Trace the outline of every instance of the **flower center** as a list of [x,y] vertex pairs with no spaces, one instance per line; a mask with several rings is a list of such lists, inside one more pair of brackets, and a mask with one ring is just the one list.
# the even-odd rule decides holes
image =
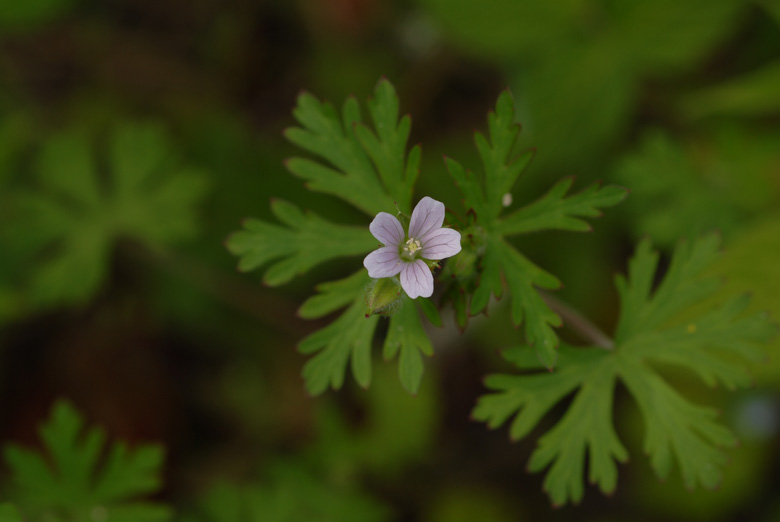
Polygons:
[[422,249],[420,241],[413,238],[409,238],[405,243],[403,247],[403,255],[409,259],[414,259],[416,256],[416,252]]

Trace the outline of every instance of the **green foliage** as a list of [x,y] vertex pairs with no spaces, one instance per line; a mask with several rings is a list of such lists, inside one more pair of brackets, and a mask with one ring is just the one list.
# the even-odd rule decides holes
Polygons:
[[223,485],[215,487],[206,497],[201,506],[202,517],[197,519],[201,522],[263,522],[267,521],[282,522],[314,521],[379,522],[389,520],[387,509],[372,498],[351,489],[342,484],[324,482],[300,465],[290,464],[279,464],[271,468],[269,479],[264,484],[242,487]]
[[690,118],[697,118],[712,115],[759,116],[780,112],[780,100],[777,93],[780,88],[780,61],[775,61],[764,65],[755,70],[722,83],[691,94],[684,98],[681,108]]
[[106,453],[105,434],[100,428],[92,428],[83,434],[84,420],[68,402],[60,401],[54,405],[50,419],[41,429],[40,434],[46,450],[46,455],[14,445],[5,446],[5,459],[11,470],[12,498],[30,521],[77,522],[88,520],[109,520],[121,522],[153,522],[170,520],[170,512],[165,506],[136,499],[154,492],[159,488],[163,452],[158,445],[145,445],[131,451],[124,443],[111,444]]
[[691,237],[716,229],[728,237],[737,231],[743,222],[778,204],[780,196],[776,188],[777,134],[754,135],[739,127],[725,127],[717,130],[713,136],[682,146],[671,137],[658,131],[649,132],[643,137],[639,150],[623,157],[616,167],[615,179],[632,190],[632,206],[623,210],[628,214],[636,236],[648,235],[660,244],[671,245],[680,237]]
[[582,164],[606,151],[609,144],[618,141],[630,118],[643,80],[685,70],[705,58],[715,44],[724,40],[734,29],[744,5],[736,0],[694,0],[686,2],[642,0],[622,2],[569,0],[543,3],[508,0],[468,1],[420,0],[450,38],[451,43],[467,52],[500,62],[513,80],[513,88],[523,102],[524,116],[531,142],[539,148],[539,162],[543,170],[567,167],[582,169]]
[[413,147],[405,158],[405,151],[411,127],[411,118],[407,115],[398,120],[399,102],[392,84],[383,78],[376,86],[373,100],[369,101],[368,106],[375,132],[363,123],[358,102],[351,96],[343,106],[341,118],[334,106],[327,102],[321,102],[308,93],[301,94],[293,114],[303,128],[289,128],[285,133],[287,138],[300,147],[329,162],[330,167],[309,159],[295,158],[288,160],[287,166],[292,173],[308,181],[308,188],[342,198],[371,216],[393,208],[396,203],[402,211],[410,212],[413,186],[417,178],[421,150],[419,146]]
[[[205,180],[202,174],[180,166],[171,153],[169,140],[158,126],[125,124],[115,129],[110,137],[108,157],[98,159],[86,134],[74,131],[55,136],[45,143],[39,155],[35,171],[36,191],[19,189],[11,194],[12,218],[25,222],[25,228],[7,228],[0,237],[11,259],[17,260],[15,269],[24,273],[24,294],[33,307],[83,302],[94,295],[105,278],[114,242],[120,238],[132,238],[153,247],[192,237],[196,234],[195,206],[205,192]],[[110,168],[108,179],[104,179],[99,167],[105,159]],[[35,270],[26,270],[34,262]]]
[[[712,299],[725,295],[750,292],[751,298],[750,310],[755,312],[767,311],[774,320],[780,316],[780,272],[777,268],[780,264],[780,242],[776,240],[780,235],[780,215],[774,215],[742,229],[740,234],[735,236],[724,253],[712,267],[710,273],[725,280],[722,291]],[[761,364],[755,365],[753,375],[756,387],[776,389],[780,386],[780,355],[780,336],[776,336],[772,341],[769,349],[770,357]]]
[[701,271],[716,259],[719,240],[713,235],[690,244],[681,243],[661,284],[652,290],[659,257],[644,240],[630,263],[628,277],[615,280],[621,299],[621,313],[613,348],[561,346],[559,364],[554,373],[537,373],[540,364],[519,347],[508,351],[505,357],[526,373],[519,375],[493,375],[485,383],[495,392],[480,399],[473,416],[496,428],[514,415],[510,430],[513,439],[524,437],[554,405],[575,391],[573,402],[558,423],[540,439],[528,465],[531,472],[549,468],[544,484],[554,504],[580,501],[583,495],[583,472],[586,456],[589,463],[588,478],[607,494],[615,490],[617,479],[617,463],[629,458],[612,425],[613,396],[617,380],[624,384],[637,403],[645,421],[645,449],[659,478],[667,477],[676,461],[688,489],[700,484],[710,489],[718,485],[726,457],[720,448],[737,442],[729,430],[715,422],[716,410],[694,404],[680,394],[657,370],[658,363],[683,368],[712,386],[719,383],[731,388],[748,386],[750,379],[743,361],[756,361],[764,354],[758,345],[767,341],[775,331],[762,314],[744,315],[749,299],[745,296],[736,297],[685,322],[674,321],[684,309],[708,297],[717,289],[718,281],[700,277]]
[[371,350],[373,334],[379,319],[375,314],[365,318],[365,307],[360,298],[369,279],[365,271],[361,271],[340,281],[320,285],[319,290],[323,293],[308,300],[301,306],[301,315],[310,318],[320,317],[341,308],[347,303],[351,303],[345,312],[329,325],[303,339],[299,345],[299,352],[306,354],[318,353],[307,362],[303,370],[307,390],[314,395],[324,392],[328,386],[338,389],[342,386],[347,363],[351,362],[352,373],[356,381],[365,388],[370,384],[371,374]]
[[[294,174],[307,180],[309,189],[337,196],[372,216],[381,211],[392,211],[396,207],[407,212],[411,210],[412,190],[418,174],[420,147],[413,147],[406,157],[405,150],[411,126],[410,116],[399,117],[399,101],[391,84],[385,79],[379,81],[368,107],[374,131],[362,122],[358,102],[352,97],[345,102],[341,118],[333,106],[306,93],[300,94],[294,115],[302,127],[288,128],[285,134],[290,141],[328,162],[329,167],[311,159],[293,158],[287,162],[288,169]],[[246,221],[244,230],[233,234],[227,244],[229,250],[240,258],[240,270],[253,270],[273,260],[279,260],[266,271],[264,279],[270,285],[282,284],[327,260],[368,253],[378,245],[366,227],[359,228],[332,224],[313,214],[305,214],[289,203],[274,201],[272,211],[289,229],[254,219]],[[347,365],[351,364],[352,374],[359,385],[367,387],[371,380],[371,351],[373,335],[379,321],[376,315],[366,316],[367,307],[365,293],[370,281],[365,270],[350,277],[318,286],[320,293],[306,301],[301,308],[300,315],[307,318],[318,318],[342,308],[347,308],[334,322],[302,340],[298,349],[305,354],[316,354],[305,365],[302,373],[309,393],[317,395],[331,387],[337,389],[343,385]],[[418,390],[423,371],[422,354],[432,355],[432,347],[423,329],[415,307],[408,302],[390,321],[389,333],[384,345],[385,358],[399,357],[399,376],[404,387],[413,394]],[[435,319],[437,315],[428,302],[421,306],[426,315]]]
[[[329,386],[338,390],[343,384],[347,362],[351,365],[352,373],[357,383],[367,388],[371,380],[371,351],[373,335],[379,321],[379,315],[366,316],[366,305],[363,300],[365,289],[370,280],[365,271],[361,271],[339,281],[327,283],[317,286],[320,293],[308,299],[300,308],[299,313],[304,318],[319,318],[351,303],[345,312],[329,325],[303,339],[299,345],[299,351],[305,354],[317,354],[306,363],[303,370],[307,390],[314,395],[324,392]],[[399,311],[391,316],[388,334],[383,351],[385,359],[393,359],[400,351],[399,364],[399,376],[405,389],[411,393],[416,393],[423,373],[423,363],[420,354],[432,355],[432,346],[422,327],[419,315],[412,301],[404,296]]]
[[470,314],[477,314],[486,308],[492,295],[501,298],[504,277],[511,300],[511,315],[515,325],[525,324],[525,336],[528,343],[534,347],[539,358],[548,368],[555,364],[558,340],[553,328],[561,325],[561,320],[544,302],[536,288],[554,289],[560,287],[560,280],[537,266],[505,240],[508,236],[554,229],[586,232],[591,227],[581,218],[600,216],[599,207],[608,207],[619,203],[626,195],[625,189],[613,186],[603,187],[592,185],[579,193],[566,197],[573,182],[572,178],[563,179],[541,198],[503,217],[504,198],[532,157],[532,153],[527,151],[513,158],[512,153],[519,131],[515,121],[514,103],[510,93],[506,90],[498,99],[495,111],[488,116],[489,138],[478,132],[475,139],[483,164],[484,184],[473,174],[451,159],[446,160],[448,170],[460,188],[467,209],[476,213],[476,225],[466,234],[473,239],[468,248],[476,252],[484,251],[481,261],[481,277],[470,304]]
[[254,219],[247,220],[244,224],[244,230],[233,234],[226,244],[231,253],[240,257],[239,270],[249,271],[257,268],[272,260],[279,260],[265,272],[264,281],[270,285],[278,285],[288,282],[297,275],[303,274],[318,264],[334,258],[351,256],[365,253],[376,247],[376,242],[364,227],[351,227],[331,224],[313,213],[305,214],[292,204],[275,199],[271,206],[274,215],[290,228],[285,228]]
[[419,313],[411,300],[407,298],[398,312],[391,317],[387,336],[384,343],[383,355],[386,360],[394,359],[400,350],[399,363],[399,378],[404,388],[411,393],[417,393],[421,382],[423,371],[423,365],[422,354],[429,356],[433,355],[433,348],[429,339],[422,326]]

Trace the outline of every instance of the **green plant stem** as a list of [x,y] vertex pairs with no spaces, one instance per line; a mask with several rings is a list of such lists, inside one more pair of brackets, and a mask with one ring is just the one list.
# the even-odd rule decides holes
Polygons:
[[595,346],[610,350],[614,350],[614,341],[607,335],[579,312],[553,295],[547,292],[541,292],[541,296],[545,301],[547,305],[561,317],[564,323],[577,333],[585,340]]

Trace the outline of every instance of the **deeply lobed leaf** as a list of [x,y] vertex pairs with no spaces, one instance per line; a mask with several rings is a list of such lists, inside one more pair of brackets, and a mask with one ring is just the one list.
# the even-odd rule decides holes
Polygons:
[[48,456],[13,445],[5,446],[5,458],[12,472],[13,498],[28,516],[38,516],[50,512],[59,512],[74,520],[87,520],[98,508],[113,520],[142,520],[152,522],[170,520],[171,511],[162,505],[136,501],[138,497],[152,493],[159,488],[163,453],[159,446],[146,445],[130,451],[121,443],[112,445],[105,461],[101,464],[105,443],[105,434],[98,428],[89,429],[83,437],[84,420],[68,402],[60,401],[53,407],[51,419],[41,428],[41,434]]
[[407,157],[405,152],[412,121],[408,116],[398,119],[399,101],[392,84],[384,79],[378,82],[369,108],[375,131],[363,124],[358,103],[354,98],[348,98],[343,107],[341,117],[330,103],[320,101],[308,93],[300,94],[294,115],[302,127],[288,128],[284,134],[292,142],[328,162],[331,166],[325,166],[315,161],[299,158],[290,159],[286,165],[292,173],[308,181],[308,188],[341,198],[370,215],[393,208],[396,203],[405,213],[411,210],[412,189],[417,178],[420,156],[420,146],[412,148]]
[[387,336],[384,343],[383,354],[386,360],[393,359],[400,351],[399,364],[399,377],[402,385],[409,393],[416,394],[421,382],[423,371],[423,365],[422,354],[429,356],[433,355],[433,348],[429,338],[423,329],[420,317],[411,299],[405,299],[401,307],[390,319]]
[[[623,200],[627,191],[620,187],[595,184],[575,194],[566,197],[574,178],[566,178],[555,185],[547,194],[507,216],[501,217],[512,188],[522,170],[527,166],[534,153],[530,150],[513,157],[513,151],[519,132],[519,127],[515,122],[514,102],[508,90],[498,97],[495,110],[488,115],[489,138],[476,132],[475,140],[482,161],[484,187],[475,175],[450,158],[444,158],[447,169],[461,190],[467,210],[473,211],[477,218],[470,234],[480,236],[481,243],[475,242],[473,255],[480,255],[480,279],[469,306],[469,313],[473,315],[485,310],[492,295],[501,298],[505,281],[509,291],[513,324],[519,326],[523,324],[526,342],[533,346],[540,361],[550,369],[555,365],[558,340],[554,328],[561,325],[561,319],[548,306],[540,296],[537,288],[556,289],[562,285],[557,278],[538,267],[503,239],[511,235],[557,229],[577,231],[589,231],[591,226],[581,218],[600,216],[600,208],[612,206]],[[465,307],[456,300],[456,312],[460,326],[465,324]]]
[[290,203],[279,200],[274,200],[271,207],[274,214],[286,227],[271,224],[260,220],[250,219],[245,221],[243,230],[232,234],[227,241],[228,250],[239,257],[239,270],[249,271],[262,266],[271,261],[277,261],[267,269],[264,278],[265,282],[270,285],[279,285],[287,282],[297,275],[303,274],[320,263],[336,258],[364,254],[377,247],[377,243],[366,228],[333,224],[310,212],[305,213]]
[[592,185],[576,194],[565,197],[575,179],[570,177],[560,181],[546,194],[536,201],[502,219],[496,229],[504,236],[554,229],[586,232],[592,230],[591,226],[580,217],[597,217],[601,215],[600,208],[610,207],[619,203],[625,198],[627,193],[625,189],[615,186],[602,187],[598,184]]
[[561,318],[550,309],[541,297],[536,287],[555,289],[560,288],[560,281],[554,276],[535,265],[497,235],[488,235],[485,254],[482,263],[482,271],[480,283],[474,294],[470,306],[471,314],[479,313],[487,306],[491,293],[500,298],[503,292],[504,278],[511,298],[510,310],[513,323],[518,326],[524,324],[525,337],[529,345],[533,346],[539,359],[548,368],[552,368],[555,364],[558,339],[553,327],[561,326]]
[[721,448],[735,444],[735,439],[729,430],[715,421],[716,410],[694,404],[682,396],[650,364],[661,362],[687,369],[712,385],[720,382],[731,388],[750,384],[744,361],[756,361],[762,354],[761,346],[776,332],[763,315],[744,315],[749,300],[744,296],[736,298],[677,325],[669,321],[684,308],[707,297],[711,293],[713,282],[699,277],[702,269],[716,257],[718,245],[717,237],[709,236],[692,243],[682,243],[676,251],[667,274],[656,290],[651,288],[659,258],[647,242],[642,242],[630,263],[628,278],[617,278],[617,284],[621,297],[621,322],[617,329],[620,333],[613,351],[597,347],[577,348],[561,346],[558,368],[552,373],[535,373],[540,367],[533,357],[519,349],[510,350],[506,356],[525,374],[489,376],[485,384],[495,392],[482,397],[473,412],[476,418],[496,427],[515,415],[510,431],[512,438],[525,437],[554,405],[576,389],[574,398],[567,411],[554,427],[540,438],[538,447],[531,457],[529,470],[539,471],[549,466],[544,485],[554,503],[578,502],[584,494],[583,482],[584,462],[589,461],[589,478],[607,493],[615,490],[617,478],[616,462],[627,460],[627,452],[615,433],[612,421],[613,395],[616,381],[622,381],[637,403],[646,423],[645,449],[657,474],[662,478],[667,477],[676,461],[687,487],[701,486],[712,488],[719,484],[726,458]]
[[[308,299],[299,310],[301,316],[309,318],[320,317],[348,305],[347,309],[331,324],[303,339],[299,345],[299,351],[306,354],[317,353],[304,366],[303,375],[308,392],[317,396],[329,387],[338,389],[343,385],[347,364],[351,365],[353,376],[360,386],[366,387],[370,384],[372,372],[371,350],[373,335],[379,321],[379,315],[367,315],[365,292],[370,280],[363,270],[341,280],[322,284],[317,287],[320,293]],[[400,306],[389,318],[388,334],[384,343],[383,353],[386,361],[399,355],[398,370],[400,380],[405,389],[414,395],[419,388],[423,372],[422,354],[430,356],[433,352],[432,345],[422,326],[421,319],[412,300],[404,298]],[[429,309],[427,313],[436,319],[437,311]],[[431,304],[426,301],[422,308],[431,308]]]
[[300,352],[306,354],[317,354],[306,362],[302,372],[307,390],[312,395],[322,394],[328,387],[339,390],[343,384],[347,365],[351,364],[352,374],[360,386],[367,387],[371,379],[371,350],[373,335],[378,322],[378,315],[365,316],[365,306],[359,297],[334,322],[303,339],[298,346]]
[[160,127],[149,124],[124,124],[114,129],[109,138],[108,175],[104,178],[98,170],[98,156],[93,149],[90,137],[77,131],[64,132],[49,139],[40,151],[35,171],[37,190],[14,193],[11,198],[18,213],[15,218],[26,223],[22,233],[5,239],[10,243],[2,246],[22,264],[35,263],[32,279],[24,283],[31,302],[40,306],[83,301],[93,295],[105,277],[112,247],[118,237],[129,237],[153,246],[175,242],[192,237],[196,231],[196,206],[205,193],[205,178],[202,173],[183,167],[173,160],[170,141]]

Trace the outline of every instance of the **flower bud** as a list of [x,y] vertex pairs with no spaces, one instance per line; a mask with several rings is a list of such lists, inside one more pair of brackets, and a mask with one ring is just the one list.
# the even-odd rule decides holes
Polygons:
[[366,317],[376,314],[387,316],[392,314],[400,307],[401,301],[401,288],[398,281],[395,277],[387,278],[373,279],[366,287],[365,293],[366,313]]

